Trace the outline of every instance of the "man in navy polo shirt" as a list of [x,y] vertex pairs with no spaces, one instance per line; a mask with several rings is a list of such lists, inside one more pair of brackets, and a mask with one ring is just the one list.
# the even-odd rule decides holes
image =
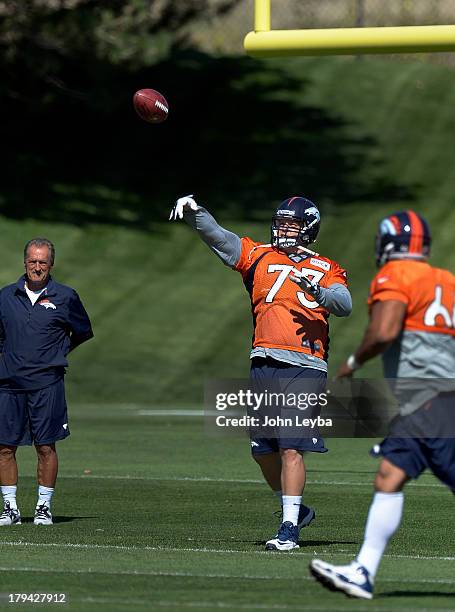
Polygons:
[[15,455],[18,446],[34,444],[37,452],[38,464],[38,499],[34,520],[35,524],[52,525],[51,502],[58,471],[58,460],[55,443],[69,436],[67,412],[64,389],[64,376],[68,353],[76,347],[93,336],[89,318],[76,292],[71,288],[53,281],[50,273],[54,263],[55,250],[51,241],[37,237],[26,244],[24,250],[25,274],[15,283],[0,290],[0,482],[4,504],[0,525],[20,524],[21,518],[16,499],[18,470]]

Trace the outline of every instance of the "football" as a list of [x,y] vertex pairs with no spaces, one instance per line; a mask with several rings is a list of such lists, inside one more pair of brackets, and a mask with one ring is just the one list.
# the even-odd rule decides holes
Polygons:
[[151,123],[161,123],[166,120],[169,110],[169,106],[164,96],[156,90],[150,89],[141,89],[134,94],[133,101],[134,108],[139,116],[145,121]]

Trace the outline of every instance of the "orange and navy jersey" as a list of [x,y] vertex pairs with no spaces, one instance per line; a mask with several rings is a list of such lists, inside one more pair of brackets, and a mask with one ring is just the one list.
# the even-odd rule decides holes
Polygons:
[[455,276],[449,271],[433,267],[425,261],[408,259],[389,260],[377,273],[371,284],[368,302],[370,306],[376,301],[397,300],[406,304],[407,308],[403,327],[405,331],[424,332],[450,335],[455,336],[454,308],[455,304]]
[[288,277],[296,270],[302,272],[311,280],[326,288],[335,283],[347,286],[346,272],[337,263],[319,255],[309,256],[296,263],[285,254],[274,250],[271,246],[243,237],[241,241],[241,255],[234,269],[240,272],[251,299],[254,329],[253,338],[253,347],[273,348],[301,352],[327,361],[329,341],[328,310],[317,303],[311,296],[304,292]]

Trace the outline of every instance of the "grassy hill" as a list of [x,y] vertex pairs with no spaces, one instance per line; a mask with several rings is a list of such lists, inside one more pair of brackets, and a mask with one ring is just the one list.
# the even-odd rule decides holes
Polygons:
[[[348,270],[354,301],[354,314],[348,319],[332,320],[331,372],[359,341],[366,319],[365,299],[374,270],[373,241],[377,223],[381,216],[399,209],[411,207],[427,217],[434,234],[433,263],[455,269],[453,230],[455,223],[455,149],[453,145],[455,130],[455,72],[449,68],[418,63],[326,58],[248,62],[248,72],[231,84],[237,105],[246,91],[245,109],[233,106],[216,91],[206,103],[210,111],[209,126],[216,125],[222,144],[231,139],[230,159],[237,150],[237,160],[222,158],[223,148],[203,123],[198,123],[200,139],[179,139],[174,132],[166,156],[170,164],[172,149],[188,148],[173,168],[176,180],[158,186],[152,209],[162,211],[161,220],[143,228],[108,222],[77,224],[77,211],[68,224],[44,220],[1,218],[3,264],[0,275],[2,285],[14,281],[21,272],[21,249],[32,235],[47,235],[57,244],[56,279],[77,288],[94,322],[95,338],[73,354],[68,382],[70,399],[85,402],[168,404],[201,402],[204,377],[247,377],[251,329],[249,301],[239,276],[224,267],[184,224],[169,224],[163,220],[174,198],[193,189],[224,224],[240,234],[268,240],[269,230],[267,219],[280,199],[299,193],[315,198],[324,213],[318,251],[340,262]],[[218,183],[208,168],[206,184],[198,155],[204,151],[205,159],[219,155]],[[244,133],[244,115],[261,117],[261,130]],[[290,110],[288,117],[268,113],[275,108]],[[380,371],[378,362],[365,369],[370,376]],[[261,96],[254,101],[255,87],[261,88]],[[148,200],[142,195],[141,207],[147,210]],[[257,185],[267,185],[267,198]],[[91,202],[89,197],[83,204],[89,210]],[[239,130],[232,132],[238,118]],[[193,169],[197,179],[191,184]],[[55,209],[55,218],[63,218]]]

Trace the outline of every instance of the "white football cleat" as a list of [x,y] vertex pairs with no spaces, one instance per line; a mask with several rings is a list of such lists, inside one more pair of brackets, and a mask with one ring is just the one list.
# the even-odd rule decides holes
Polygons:
[[52,515],[49,506],[45,503],[37,506],[35,511],[34,522],[35,525],[53,525]]
[[322,585],[331,590],[339,590],[352,597],[367,599],[373,599],[373,580],[366,568],[361,565],[356,561],[352,561],[350,565],[340,566],[329,564],[321,560],[316,559],[311,561],[309,566],[310,572],[315,579],[319,581]]

